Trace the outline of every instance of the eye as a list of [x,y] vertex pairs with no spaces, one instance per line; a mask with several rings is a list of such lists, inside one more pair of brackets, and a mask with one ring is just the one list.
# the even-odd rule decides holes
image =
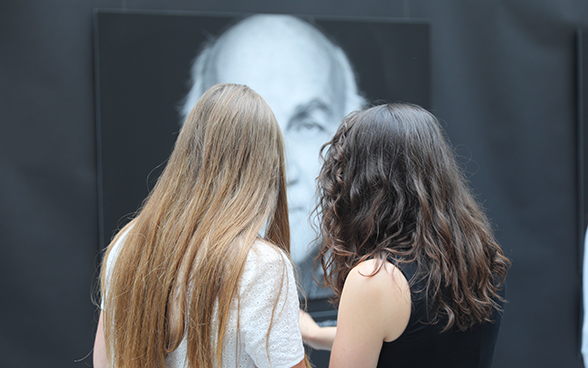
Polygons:
[[290,126],[290,131],[300,133],[322,133],[326,131],[323,124],[317,120],[309,117],[299,119],[295,119]]
[[332,114],[330,108],[324,103],[315,99],[308,103],[298,106],[288,122],[286,131],[290,139],[298,139],[300,144],[307,144],[311,141],[326,140],[331,133],[332,128],[338,125],[333,123]]

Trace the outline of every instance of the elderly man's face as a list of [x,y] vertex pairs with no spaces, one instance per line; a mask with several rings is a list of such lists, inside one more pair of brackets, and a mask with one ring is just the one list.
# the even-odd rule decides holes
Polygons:
[[334,103],[335,95],[333,90],[331,72],[332,63],[325,47],[309,39],[308,35],[298,34],[293,29],[291,35],[278,32],[253,33],[246,37],[237,32],[225,38],[220,46],[216,61],[217,81],[245,84],[251,87],[267,101],[274,113],[285,137],[287,162],[288,199],[291,229],[291,251],[293,260],[298,264],[306,257],[316,234],[310,225],[309,215],[315,204],[315,180],[320,168],[318,159],[320,147],[332,137],[342,117],[342,113],[334,113],[340,103]]

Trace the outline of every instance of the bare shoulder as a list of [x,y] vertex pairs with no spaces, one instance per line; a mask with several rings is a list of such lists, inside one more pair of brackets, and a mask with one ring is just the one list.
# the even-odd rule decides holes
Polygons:
[[391,263],[386,261],[382,263],[372,259],[364,261],[352,269],[346,279],[340,303],[350,304],[358,309],[367,309],[362,313],[368,313],[378,319],[382,326],[386,326],[383,332],[384,341],[392,341],[399,337],[406,327],[410,316],[411,303],[410,294],[410,287],[408,282],[401,270]]
[[380,292],[387,290],[389,286],[397,286],[391,290],[393,292],[399,288],[401,292],[405,289],[409,289],[408,281],[400,269],[393,264],[385,260],[381,265],[376,259],[370,259],[359,264],[351,270],[346,280],[346,284],[357,285],[368,288],[368,290],[372,288],[383,288]]

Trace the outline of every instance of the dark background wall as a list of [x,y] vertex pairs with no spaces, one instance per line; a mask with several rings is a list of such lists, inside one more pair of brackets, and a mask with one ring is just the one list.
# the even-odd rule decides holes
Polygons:
[[495,363],[495,367],[582,367],[579,351],[580,299],[579,229],[577,225],[576,150],[576,28],[588,26],[588,2],[577,0],[446,1],[432,0],[376,1],[239,1],[235,0],[101,1],[26,1],[4,0],[0,5],[0,270],[0,367],[81,367],[91,365],[91,358],[79,361],[91,352],[96,315],[91,296],[98,257],[98,238],[92,20],[93,8],[110,8],[236,12],[270,12],[291,14],[409,18],[427,19],[431,24],[432,110],[443,122],[467,169],[470,180],[496,226],[497,237],[514,263],[508,281],[508,303]]

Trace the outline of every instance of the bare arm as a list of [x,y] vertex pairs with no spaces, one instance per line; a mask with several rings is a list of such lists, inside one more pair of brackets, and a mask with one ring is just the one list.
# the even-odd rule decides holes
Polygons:
[[300,327],[302,336],[304,343],[316,350],[331,350],[335,337],[336,331],[336,327],[320,327],[309,314],[303,311],[300,311]]
[[375,261],[369,260],[364,262],[352,270],[346,280],[342,293],[338,315],[338,326],[331,353],[329,368],[376,367],[383,342],[396,340],[406,328],[410,315],[410,289],[407,281],[399,270],[390,263],[385,263],[381,270],[372,277],[367,277],[374,271]]
[[107,366],[106,352],[104,336],[103,329],[103,312],[101,311],[100,313],[96,335],[95,340],[93,352],[93,368],[106,368]]

